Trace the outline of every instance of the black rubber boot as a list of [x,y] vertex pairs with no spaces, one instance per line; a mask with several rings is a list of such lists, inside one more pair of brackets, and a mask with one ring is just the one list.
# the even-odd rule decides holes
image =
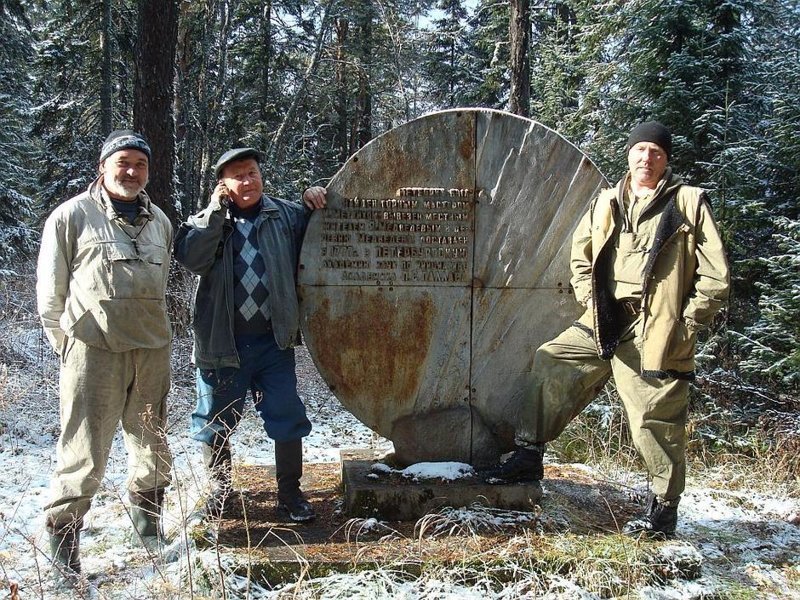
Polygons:
[[226,501],[232,495],[232,458],[230,446],[226,441],[212,446],[202,444],[204,463],[208,471],[211,487],[210,494],[206,502],[205,511],[207,518],[219,519],[223,513]]
[[543,458],[545,450],[545,443],[540,443],[524,447],[518,447],[505,462],[492,469],[483,472],[483,476],[487,483],[494,484],[501,484],[527,482],[540,481],[543,477]]
[[49,537],[51,556],[55,571],[56,580],[71,587],[78,580],[81,569],[79,554],[80,540],[80,530],[82,526],[82,520],[59,527],[47,526]]
[[153,538],[162,539],[163,536],[160,521],[163,504],[165,489],[161,488],[137,492],[131,491],[129,495],[131,502],[130,512],[133,525],[136,532],[142,538]]
[[313,520],[316,516],[313,508],[304,495],[300,488],[300,480],[303,471],[302,448],[302,439],[275,443],[276,469],[276,475],[278,486],[278,510],[292,521],[299,522],[305,522]]
[[653,494],[647,509],[643,516],[626,523],[622,532],[628,535],[644,535],[658,539],[665,539],[673,537],[676,530],[680,497],[674,500],[666,501],[659,499]]

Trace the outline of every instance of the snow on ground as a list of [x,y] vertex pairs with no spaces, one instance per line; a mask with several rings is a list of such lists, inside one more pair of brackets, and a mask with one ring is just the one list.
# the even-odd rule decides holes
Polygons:
[[424,462],[411,465],[403,469],[394,469],[383,463],[378,462],[373,464],[370,469],[372,472],[366,477],[378,477],[381,475],[396,473],[405,478],[415,481],[435,479],[449,481],[453,481],[462,478],[473,476],[475,472],[472,466],[464,463],[446,461],[448,462]]
[[[54,590],[49,575],[42,509],[47,500],[58,430],[58,366],[37,329],[8,332],[17,341],[0,360],[0,598],[11,580],[20,583],[21,598],[71,598]],[[651,587],[637,591],[642,599],[705,598],[736,581],[747,598],[799,598],[800,565],[800,502],[796,496],[707,488],[691,480],[681,505],[678,540],[663,547],[662,552],[694,556],[702,563],[702,578],[692,581],[677,580],[667,587]],[[82,560],[84,571],[98,588],[94,597],[136,599],[163,597],[160,586],[176,581],[177,566],[185,562],[185,525],[200,498],[205,479],[198,450],[187,434],[192,405],[192,374],[187,362],[188,347],[176,350],[175,383],[171,398],[169,439],[174,456],[175,484],[168,494],[167,529],[178,537],[171,550],[179,559],[172,563],[152,559],[132,537],[125,502],[126,455],[120,435],[115,439],[106,477],[88,515],[82,538]],[[370,431],[343,408],[320,379],[304,348],[298,352],[299,387],[315,429],[304,443],[306,462],[338,462],[340,449],[371,448],[389,452],[391,443]],[[361,597],[426,598],[524,598],[526,592],[515,583],[502,590],[478,582],[468,588],[457,577],[410,582],[400,579],[393,580],[384,572],[366,573],[356,585]],[[273,447],[251,409],[232,439],[234,461],[257,465],[274,464]],[[469,474],[471,467],[458,463],[421,463],[400,472],[407,477],[451,479]],[[551,577],[547,598],[594,598],[571,581]],[[319,585],[329,591],[317,597],[335,597],[337,586],[346,586],[349,575],[336,575]],[[266,591],[250,587],[250,598],[275,597]],[[380,528],[379,522],[364,525]]]

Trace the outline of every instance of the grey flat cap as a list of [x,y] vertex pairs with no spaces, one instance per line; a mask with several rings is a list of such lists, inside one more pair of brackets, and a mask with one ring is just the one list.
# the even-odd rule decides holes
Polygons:
[[261,162],[261,154],[255,148],[244,147],[246,148],[235,148],[227,151],[220,156],[213,168],[216,178],[219,179],[222,170],[226,164],[235,160],[239,160],[247,158],[254,158],[258,164]]

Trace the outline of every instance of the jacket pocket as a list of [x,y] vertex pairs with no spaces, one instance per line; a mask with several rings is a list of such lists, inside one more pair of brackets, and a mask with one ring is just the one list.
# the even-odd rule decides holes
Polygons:
[[585,330],[591,334],[593,334],[594,326],[594,316],[591,304],[583,313],[575,323]]
[[105,268],[108,297],[122,299],[163,299],[165,293],[166,271],[168,267],[168,253],[166,248],[150,243],[127,244],[115,243],[105,243],[101,249]]
[[696,332],[688,328],[686,324],[683,320],[677,320],[673,328],[672,335],[670,339],[669,350],[667,358],[667,369],[682,372],[694,371],[695,361]]

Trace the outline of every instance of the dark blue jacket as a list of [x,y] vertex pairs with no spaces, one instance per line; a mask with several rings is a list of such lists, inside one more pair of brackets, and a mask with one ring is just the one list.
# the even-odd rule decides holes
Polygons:
[[[234,339],[233,264],[232,232],[234,226],[227,209],[213,199],[208,207],[191,217],[179,227],[175,238],[174,251],[176,260],[192,272],[200,276],[195,296],[193,321],[194,339],[193,361],[200,369],[215,369],[225,367],[240,367]],[[311,211],[301,205],[263,195],[261,199],[261,211],[255,222],[258,232],[259,247],[264,260],[269,288],[268,300],[274,335],[280,348],[291,347],[299,341],[299,310],[296,289],[296,275],[302,242]]]

